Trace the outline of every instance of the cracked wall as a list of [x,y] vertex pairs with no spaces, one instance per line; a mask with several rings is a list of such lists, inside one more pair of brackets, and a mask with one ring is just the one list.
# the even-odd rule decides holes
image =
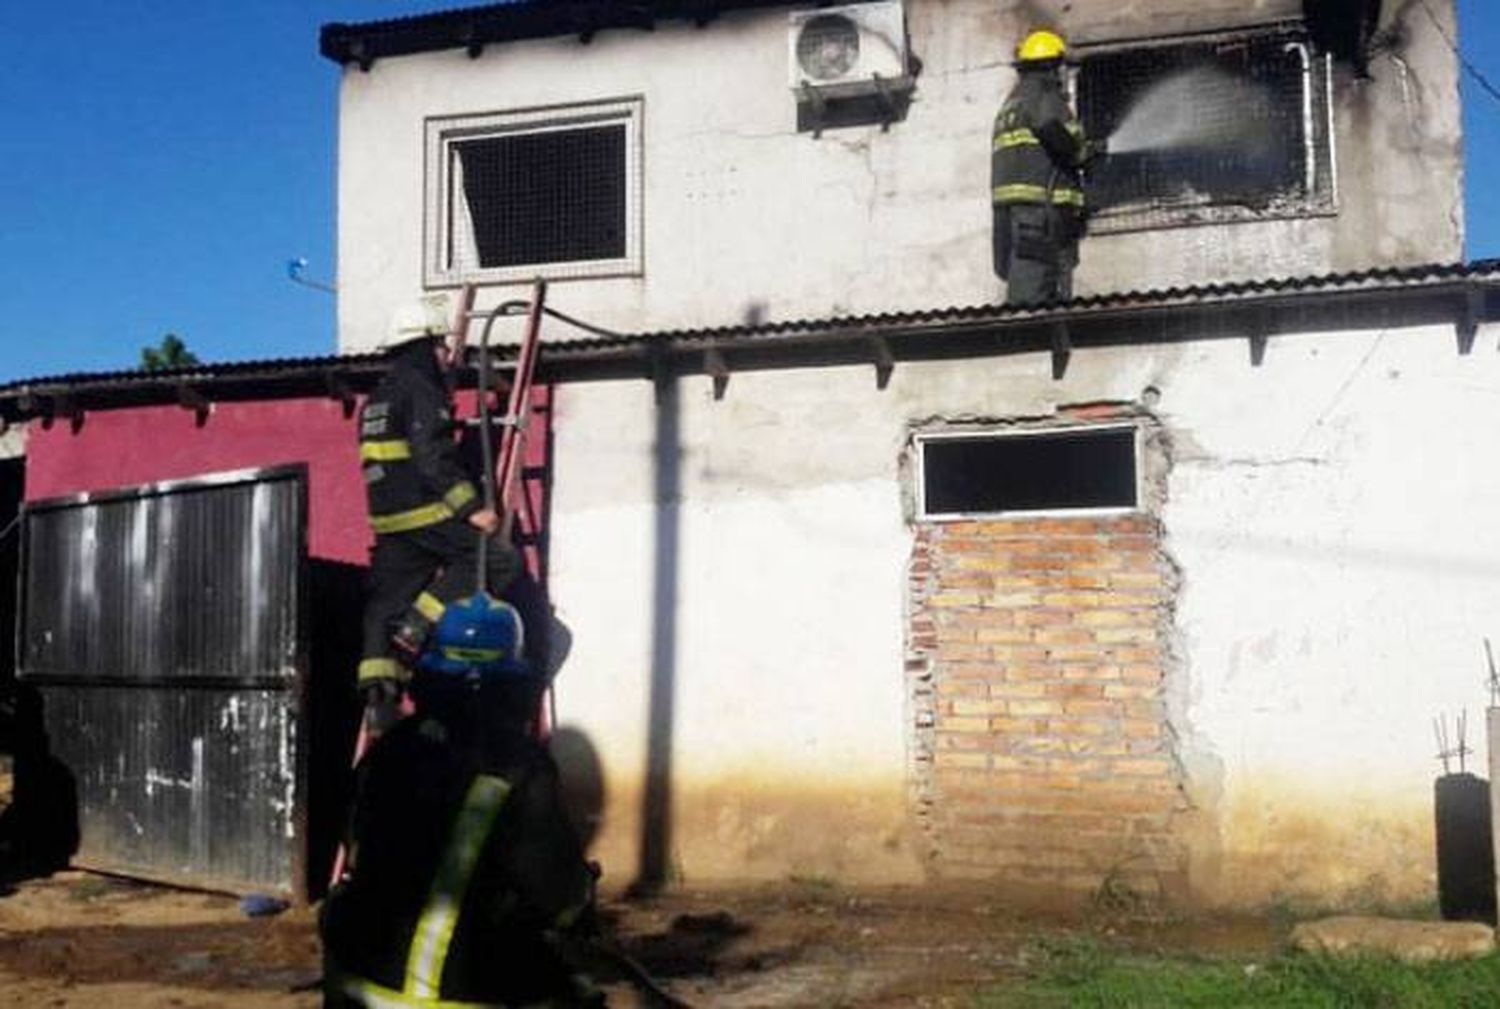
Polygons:
[[[1035,680],[985,676],[953,677],[954,701],[981,682],[987,703],[1021,701],[1020,725],[990,726],[1011,712],[956,710],[949,735],[983,739],[946,752],[986,756],[985,775],[1027,775],[1068,739],[1123,744],[1125,753],[1078,754],[1078,760],[1154,760],[1149,774],[1080,764],[1061,796],[1135,776],[1153,806],[1106,826],[1071,865],[1041,866],[1076,891],[1185,892],[1191,902],[1355,906],[1425,899],[1433,889],[1431,717],[1483,703],[1482,637],[1496,635],[1492,602],[1500,588],[1500,475],[1481,463],[1500,382],[1500,327],[1482,326],[1472,355],[1458,356],[1451,327],[1277,335],[1256,367],[1242,339],[1076,350],[1062,381],[1052,381],[1048,354],[898,365],[883,391],[869,366],[733,375],[720,401],[706,377],[681,383],[680,493],[658,506],[652,485],[654,395],[648,382],[563,386],[558,393],[553,555],[553,594],[576,640],[557,690],[561,723],[592,741],[604,767],[605,802],[598,848],[612,882],[628,882],[640,835],[640,798],[648,745],[655,509],[668,506],[680,528],[675,677],[673,862],[686,882],[804,875],[858,882],[914,881],[931,868],[938,780],[922,769],[941,749],[935,704],[946,672],[929,662],[940,624],[909,605],[912,582],[967,554],[946,552],[962,530],[914,528],[904,456],[913,429],[1058,417],[1071,403],[1107,404],[1151,425],[1150,511],[1117,533],[1152,585],[1118,586],[1135,604],[1096,608],[1139,614],[1155,649],[1126,680],[1124,662],[1075,662],[1072,670],[1119,665],[1121,678],[1080,679],[1089,696],[1046,693],[1066,676],[1029,661]],[[1041,529],[983,548],[998,560],[1051,563],[1055,555]],[[1010,606],[1010,620],[1035,610],[1039,629],[1067,630],[1083,607],[1047,606]],[[945,868],[997,888],[1019,868],[975,859]],[[1097,557],[1110,533],[1081,526],[1066,537]],[[987,607],[966,602],[948,609],[955,629]],[[1112,735],[1052,733],[1067,718]],[[1013,809],[992,790],[996,831]],[[990,695],[991,681],[1021,685],[1016,698]],[[1144,697],[1108,696],[1110,686],[1140,686]],[[915,549],[929,551],[928,571],[912,567]],[[1108,726],[1139,720],[1139,738]],[[1127,859],[1137,837],[1151,860]],[[1110,585],[1081,586],[1103,603]]]

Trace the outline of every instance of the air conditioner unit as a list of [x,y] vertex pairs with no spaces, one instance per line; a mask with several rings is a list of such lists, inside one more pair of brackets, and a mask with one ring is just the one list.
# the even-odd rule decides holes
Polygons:
[[824,97],[864,94],[908,79],[908,60],[902,0],[874,0],[867,2],[800,11],[790,14],[789,38],[791,85],[796,92],[814,91]]

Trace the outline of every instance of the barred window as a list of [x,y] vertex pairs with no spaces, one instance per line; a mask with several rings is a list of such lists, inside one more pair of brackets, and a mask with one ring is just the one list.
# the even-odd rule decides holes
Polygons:
[[640,102],[634,101],[478,116],[436,118],[427,122],[426,280],[430,285],[629,274],[640,272]]
[[1336,212],[1333,155],[1330,122],[1330,69],[1325,57],[1315,55],[1303,31],[1293,28],[1159,43],[1085,48],[1076,83],[1080,117],[1089,136],[1109,138],[1110,153],[1090,170],[1089,193],[1096,231],[1125,231],[1181,225],[1331,214]]

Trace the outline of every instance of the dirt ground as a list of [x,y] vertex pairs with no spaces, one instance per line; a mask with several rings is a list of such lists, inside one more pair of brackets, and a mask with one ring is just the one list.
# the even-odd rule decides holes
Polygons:
[[[820,883],[794,883],[729,891],[685,892],[648,900],[608,903],[604,914],[624,948],[681,998],[696,1006],[733,1008],[806,1006],[939,1007],[968,1005],[974,992],[1021,977],[1041,938],[1083,932],[1144,946],[1205,952],[1259,953],[1274,948],[1276,930],[1263,921],[1189,921],[1143,916],[1025,917],[985,899],[982,893],[850,892]],[[0,898],[0,1006],[221,1009],[310,1009],[321,1003],[311,988],[320,973],[314,911],[297,907],[273,918],[246,918],[233,897],[168,889],[78,872],[18,884]],[[647,1006],[623,981],[606,979],[613,1007]]]

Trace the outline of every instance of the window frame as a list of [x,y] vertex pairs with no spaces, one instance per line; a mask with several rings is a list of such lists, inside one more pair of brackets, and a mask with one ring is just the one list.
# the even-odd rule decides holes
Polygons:
[[[915,454],[914,486],[917,521],[935,523],[980,520],[987,521],[1126,516],[1143,512],[1145,489],[1143,476],[1144,448],[1140,424],[1132,421],[1116,421],[1107,423],[1060,425],[1041,427],[1010,427],[1003,429],[968,429],[919,432],[913,435]],[[1002,439],[1100,433],[1121,430],[1131,431],[1135,504],[1124,506],[997,510],[929,513],[926,500],[927,470],[926,445],[936,441],[977,440],[996,441]]]
[[[634,97],[482,113],[435,116],[424,118],[423,279],[427,288],[531,282],[539,278],[558,280],[642,275],[643,271],[643,97]],[[462,170],[456,144],[511,135],[534,134],[624,124],[625,254],[619,258],[578,260],[499,267],[463,267],[453,251],[460,242],[474,243],[462,195]]]
[[1278,201],[1261,208],[1231,203],[1195,203],[1174,204],[1158,200],[1092,211],[1088,229],[1095,234],[1117,234],[1197,226],[1331,217],[1339,215],[1339,176],[1332,65],[1331,57],[1314,49],[1305,21],[1286,20],[1225,30],[1077,44],[1073,48],[1080,65],[1070,69],[1069,86],[1077,108],[1079,78],[1088,59],[1093,56],[1280,38],[1303,47],[1307,60],[1302,77],[1301,101],[1304,121],[1304,175],[1313,185],[1297,200]]

